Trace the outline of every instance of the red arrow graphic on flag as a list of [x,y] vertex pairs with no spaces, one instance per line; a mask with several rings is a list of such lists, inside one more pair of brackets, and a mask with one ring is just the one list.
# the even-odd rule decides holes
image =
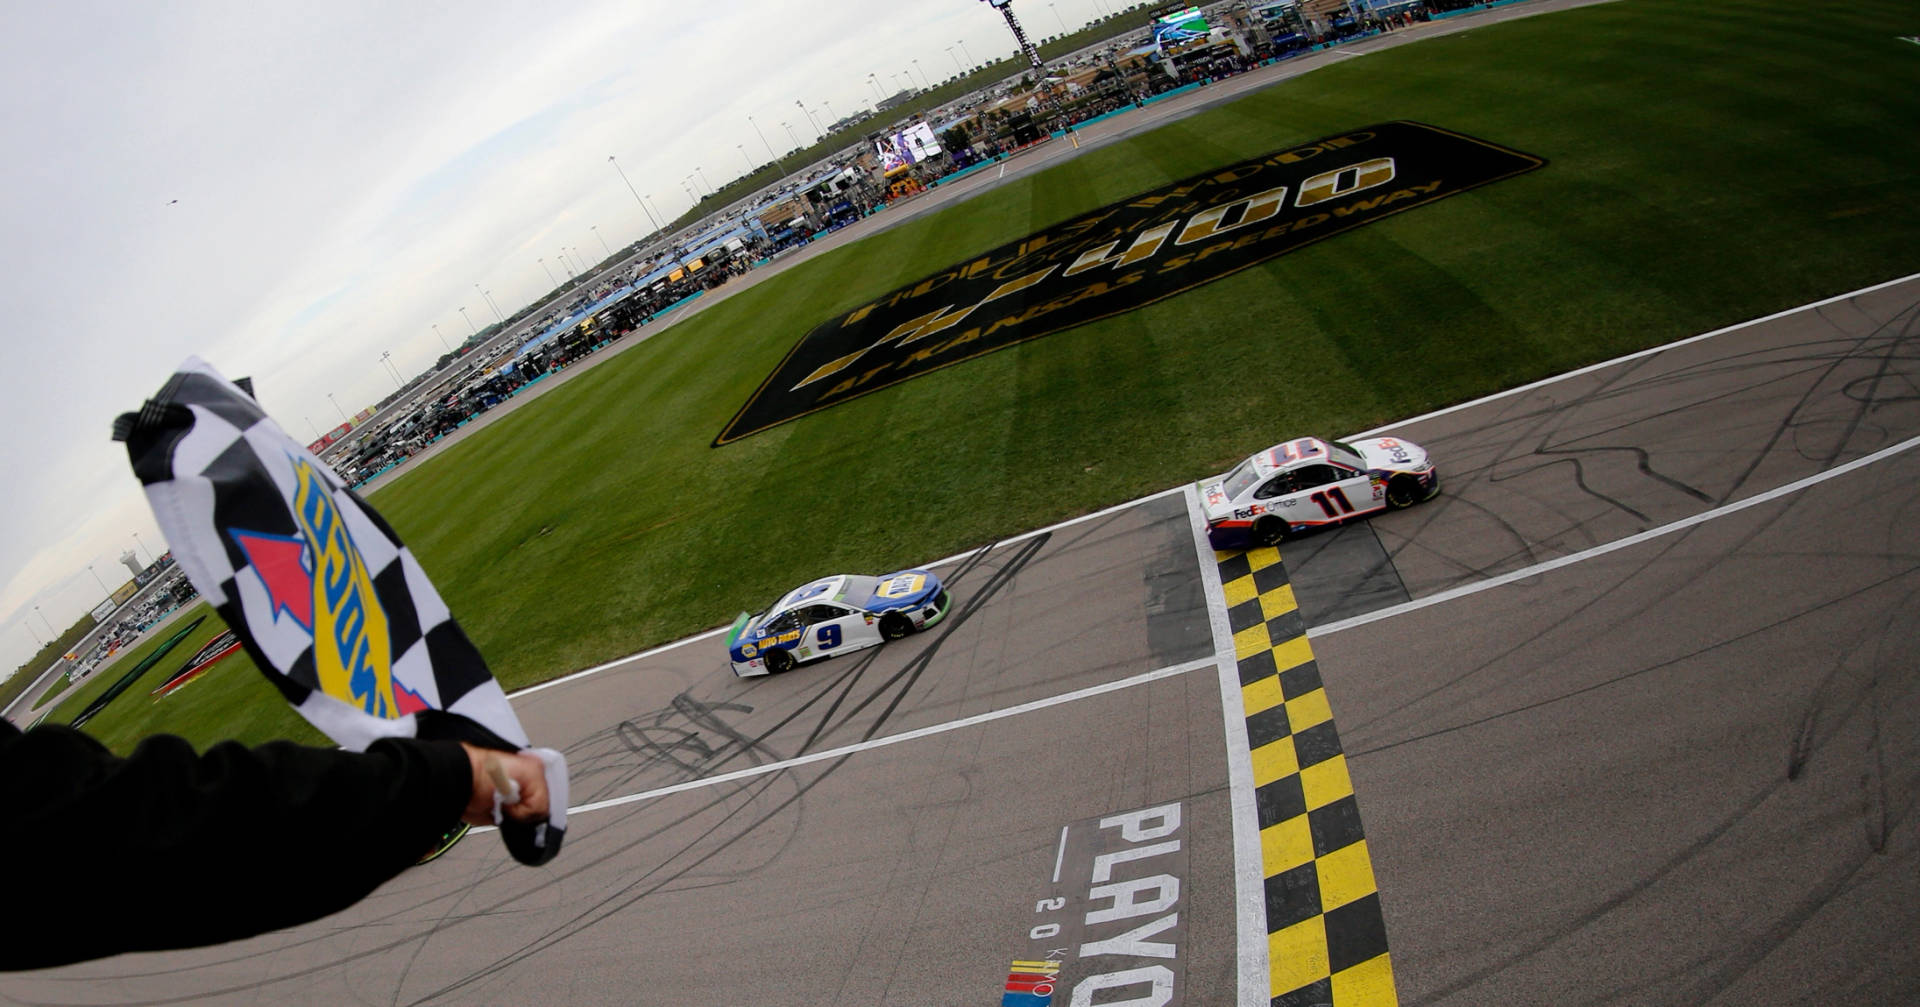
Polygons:
[[260,578],[266,589],[275,614],[284,610],[303,628],[311,634],[313,625],[313,574],[302,561],[307,547],[301,539],[236,530],[229,532],[246,555],[249,564]]

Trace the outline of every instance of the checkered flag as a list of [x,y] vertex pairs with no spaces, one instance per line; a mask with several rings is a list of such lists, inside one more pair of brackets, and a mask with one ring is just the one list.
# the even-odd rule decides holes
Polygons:
[[[142,410],[117,419],[114,438],[126,442],[133,467],[180,567],[239,637],[254,661],[303,717],[345,748],[360,751],[382,736],[456,740],[505,751],[525,750],[530,744],[503,691],[414,558],[389,526],[308,449],[288,436],[257,404],[248,385],[229,382],[199,358],[189,358]],[[552,818],[534,827],[503,821],[502,833],[515,857],[530,864],[552,859],[564,834],[567,787],[566,764],[558,752],[537,749],[546,766]]]

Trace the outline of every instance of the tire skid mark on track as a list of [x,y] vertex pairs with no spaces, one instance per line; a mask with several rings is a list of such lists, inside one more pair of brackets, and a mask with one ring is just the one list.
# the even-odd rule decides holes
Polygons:
[[[1560,622],[1536,630],[1478,664],[1354,725],[1354,732],[1358,735],[1412,709],[1424,701],[1455,689],[1517,655],[1534,647],[1559,628]],[[1562,617],[1561,624],[1642,589],[1641,576],[1663,561],[1690,538],[1690,528],[1670,537],[1648,556],[1621,573],[1612,585],[1598,590]],[[1612,622],[1614,626],[1631,626],[1636,619],[1667,604],[1675,595],[1691,586],[1693,577],[1652,595],[1636,599],[1626,607],[1626,614]],[[1787,508],[1783,508],[1742,535],[1727,551],[1735,552],[1766,534],[1784,515]],[[1377,744],[1357,747],[1374,748]]]
[[[789,808],[852,759],[848,754],[822,767],[812,779],[797,784],[796,790],[739,830],[683,866],[655,880],[654,875],[684,853],[688,853],[737,815],[733,810],[700,835],[689,840],[656,867],[644,872],[634,881],[599,900],[570,919],[468,975],[409,1002],[410,1007],[416,1007],[468,987],[581,932],[647,898],[725,851]],[[741,789],[758,786],[762,793],[783,777],[799,771],[783,769]],[[622,846],[621,852],[640,844],[648,836]],[[551,882],[536,889],[551,887]]]
[[[753,740],[731,732],[742,740],[731,755],[705,768],[716,768],[742,752],[759,749],[765,738],[797,717],[799,713],[829,694],[838,694],[797,754],[806,754],[819,739],[853,720],[862,710],[904,680],[890,702],[861,738],[870,741],[885,725],[937,654],[940,645],[1018,575],[1048,542],[1050,536],[1042,535],[1024,541],[1006,565],[996,570],[981,591],[970,595],[968,603],[950,615],[942,632],[904,668],[879,685],[835,723],[833,717],[878,653],[877,649],[834,682],[816,691],[794,714]],[[576,934],[677,879],[773,819],[853,756],[847,755],[835,760],[767,813],[663,881],[609,908],[610,901],[633,891],[631,885],[487,968],[412,1002],[421,1004],[455,991],[501,967],[511,965],[546,946]],[[993,548],[992,544],[975,552],[947,582],[951,584],[982,563]],[[799,770],[778,770],[759,785],[762,792],[775,780]],[[720,827],[718,823],[697,839],[705,839]],[[691,841],[673,856],[693,849]]]
[[[730,754],[703,767],[710,771],[747,752],[764,752],[765,739],[798,717],[801,712],[829,695],[837,695],[796,754],[806,754],[821,737],[844,725],[896,684],[906,680],[861,739],[870,740],[882,729],[928,667],[944,641],[1016,577],[1047,543],[1051,536],[1041,535],[1024,541],[1005,566],[996,570],[981,591],[970,596],[969,602],[951,615],[939,636],[901,670],[873,690],[834,724],[833,716],[879,653],[877,648],[833,682],[818,690],[792,714],[754,739],[728,727]],[[764,815],[661,882],[600,913],[610,900],[632,891],[631,885],[487,968],[413,1002],[424,1003],[454,991],[487,974],[579,932],[676,880],[766,824],[851,758],[851,754],[835,760]],[[989,545],[975,552],[948,581],[950,585],[981,564],[994,547]],[[662,862],[662,866],[710,836],[734,816],[730,814]],[[798,770],[779,770],[758,785],[757,800],[773,782]],[[691,699],[684,692],[673,701],[676,709],[687,709]],[[714,806],[710,801],[696,813],[679,818],[683,823]],[[711,707],[699,706],[701,716],[711,714]],[[625,844],[618,853],[638,844]]]
[[[1644,524],[1649,520],[1645,510],[1590,482],[1581,463],[1583,457],[1633,451],[1640,476],[1694,502],[1716,503],[1715,496],[1662,470],[1638,447],[1618,442],[1592,443],[1648,423],[1672,420],[1731,399],[1763,397],[1770,386],[1799,387],[1798,396],[1731,486],[1720,493],[1717,503],[1730,499],[1783,444],[1796,444],[1795,455],[1829,466],[1848,451],[1872,408],[1919,399],[1920,394],[1882,394],[1883,385],[1897,378],[1916,388],[1913,378],[1892,371],[1893,362],[1919,359],[1912,350],[1920,307],[1908,306],[1858,336],[1826,337],[1723,355],[1664,374],[1644,375],[1663,349],[1617,362],[1617,373],[1603,375],[1599,386],[1564,400],[1519,396],[1495,409],[1489,419],[1448,434],[1450,440],[1495,447],[1491,460],[1454,467],[1456,487],[1478,479],[1490,484],[1520,479],[1556,465],[1572,465],[1573,488]],[[1535,561],[1535,542],[1553,543],[1583,529],[1591,521],[1517,485],[1509,487],[1532,505],[1564,516],[1567,524],[1556,532],[1528,537],[1502,516],[1477,507],[1516,548],[1486,560],[1447,556],[1423,545],[1422,535],[1458,506],[1475,506],[1459,492],[1447,494],[1405,526],[1405,537],[1387,550],[1395,562],[1415,551],[1478,578],[1517,562]],[[1620,400],[1667,388],[1681,400],[1671,408],[1631,414],[1588,430],[1566,431],[1566,426],[1580,422],[1577,412],[1613,409]],[[1877,375],[1848,381],[1836,394],[1831,381],[1841,368],[1870,361],[1877,364]],[[1816,451],[1797,448],[1798,435],[1842,423],[1842,431]],[[1755,379],[1726,391],[1708,387],[1689,397],[1687,391],[1710,379],[1753,373]],[[1831,408],[1837,396],[1855,403],[1846,418],[1816,414],[1821,407]],[[1863,313],[1851,294],[1833,303]],[[1881,443],[1896,435],[1877,427]],[[1418,418],[1395,425],[1395,429],[1419,423]],[[1598,541],[1594,532],[1585,532],[1586,541]]]
[[[1916,564],[1860,588],[1799,612],[1785,619],[1707,644],[1673,657],[1559,694],[1421,733],[1355,748],[1348,753],[1350,758],[1363,757],[1484,725],[1555,704],[1648,675],[1779,629],[1799,620],[1861,597],[1889,584],[1920,574],[1920,564]],[[1788,779],[1797,779],[1800,769],[1818,746],[1811,724],[1818,703],[1816,697],[1792,743],[1787,774]],[[1828,682],[1841,670],[1842,657],[1829,674]]]
[[[968,596],[968,601],[949,615],[940,633],[902,669],[884,682],[844,716],[836,728],[843,726],[895,684],[906,680],[892,700],[861,737],[862,741],[870,741],[889,720],[907,694],[925,672],[940,648],[953,633],[1015,579],[1035,557],[1051,538],[1050,534],[1033,537],[1020,544],[1003,567],[996,569],[981,590]],[[983,559],[991,545],[975,555]]]

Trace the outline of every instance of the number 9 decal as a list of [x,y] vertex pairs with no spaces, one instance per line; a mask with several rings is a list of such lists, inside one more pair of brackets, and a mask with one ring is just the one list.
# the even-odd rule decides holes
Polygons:
[[842,642],[842,635],[841,628],[836,625],[827,625],[819,627],[816,637],[820,649],[824,650],[836,647]]

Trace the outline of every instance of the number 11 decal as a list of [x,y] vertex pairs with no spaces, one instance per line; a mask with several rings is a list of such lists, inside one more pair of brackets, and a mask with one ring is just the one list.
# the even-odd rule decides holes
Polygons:
[[1330,519],[1353,513],[1354,508],[1348,500],[1342,488],[1334,487],[1328,490],[1315,492],[1310,496],[1310,500],[1320,506]]

